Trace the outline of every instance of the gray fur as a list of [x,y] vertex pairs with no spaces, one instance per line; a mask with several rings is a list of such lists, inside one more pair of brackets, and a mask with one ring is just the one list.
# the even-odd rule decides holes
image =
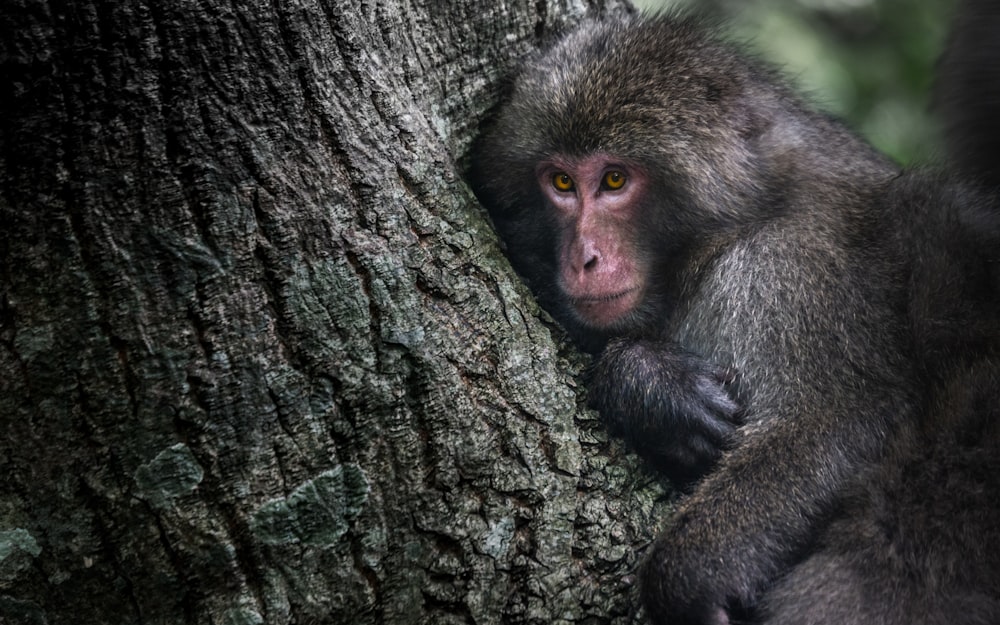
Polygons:
[[[583,348],[599,352],[590,384],[595,402],[612,430],[623,435],[654,461],[670,456],[676,479],[693,489],[649,553],[642,574],[646,613],[656,623],[722,623],[751,617],[775,623],[939,623],[1000,622],[1000,545],[999,528],[1000,470],[996,417],[1000,369],[1000,221],[993,201],[953,181],[899,169],[835,121],[808,108],[768,70],[715,38],[696,20],[665,16],[587,23],[526,65],[478,152],[473,179],[506,242],[513,262]],[[603,152],[640,163],[660,194],[642,215],[635,248],[657,266],[658,286],[627,326],[602,333],[575,322],[554,278],[558,234],[534,178],[535,164],[555,154],[577,156]],[[935,525],[933,508],[954,497],[980,507],[969,530]],[[937,467],[969,457],[964,481],[942,483],[902,470],[925,461]],[[948,575],[958,553],[978,574]],[[957,547],[935,550],[932,528]],[[862,566],[873,558],[894,558],[892,567]],[[696,450],[688,465],[680,443]],[[924,488],[926,504],[909,493]]]

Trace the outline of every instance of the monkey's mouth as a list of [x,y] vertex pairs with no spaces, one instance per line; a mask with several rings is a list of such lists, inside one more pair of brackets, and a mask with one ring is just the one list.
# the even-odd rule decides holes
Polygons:
[[622,319],[638,305],[641,295],[641,290],[638,286],[608,294],[588,294],[570,297],[573,306],[584,322],[597,327],[607,327]]

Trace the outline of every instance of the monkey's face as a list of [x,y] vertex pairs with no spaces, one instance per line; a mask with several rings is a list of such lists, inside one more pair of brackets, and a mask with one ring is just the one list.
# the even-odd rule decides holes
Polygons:
[[576,316],[586,325],[603,330],[624,326],[646,295],[649,268],[637,244],[636,222],[642,222],[638,215],[649,186],[648,177],[639,165],[601,154],[592,154],[582,158],[554,158],[539,163],[536,169],[537,180],[558,225],[558,283]]

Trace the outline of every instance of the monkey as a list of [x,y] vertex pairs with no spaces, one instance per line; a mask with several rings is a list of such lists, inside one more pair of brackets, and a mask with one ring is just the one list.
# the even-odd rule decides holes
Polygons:
[[995,0],[962,0],[957,8],[948,43],[940,59],[933,96],[934,108],[944,123],[946,143],[953,166],[977,182],[995,187],[1000,181],[1000,120],[996,114],[1000,107],[1000,49],[996,41],[996,34],[1000,28],[1000,3]]
[[[589,399],[606,424],[685,491],[672,518],[644,556],[640,592],[646,615],[653,623],[877,623],[1000,622],[1000,511],[1000,435],[1000,212],[995,197],[944,173],[901,169],[832,117],[812,108],[773,70],[719,37],[710,23],[677,13],[587,21],[523,64],[510,93],[474,149],[470,181],[505,243],[511,263],[580,348],[593,354]],[[967,511],[965,528],[948,525],[956,505]]]

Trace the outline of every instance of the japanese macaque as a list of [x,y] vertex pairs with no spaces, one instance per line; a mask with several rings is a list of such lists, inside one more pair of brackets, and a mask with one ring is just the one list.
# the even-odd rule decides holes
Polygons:
[[506,244],[511,261],[580,346],[596,355],[588,385],[593,403],[611,429],[689,493],[646,557],[641,579],[646,616],[657,624],[727,623],[746,618],[769,623],[809,624],[1000,623],[1000,262],[1000,211],[991,197],[941,175],[903,171],[837,121],[808,107],[775,73],[716,37],[696,19],[663,15],[587,22],[526,64],[474,155],[473,182]]

